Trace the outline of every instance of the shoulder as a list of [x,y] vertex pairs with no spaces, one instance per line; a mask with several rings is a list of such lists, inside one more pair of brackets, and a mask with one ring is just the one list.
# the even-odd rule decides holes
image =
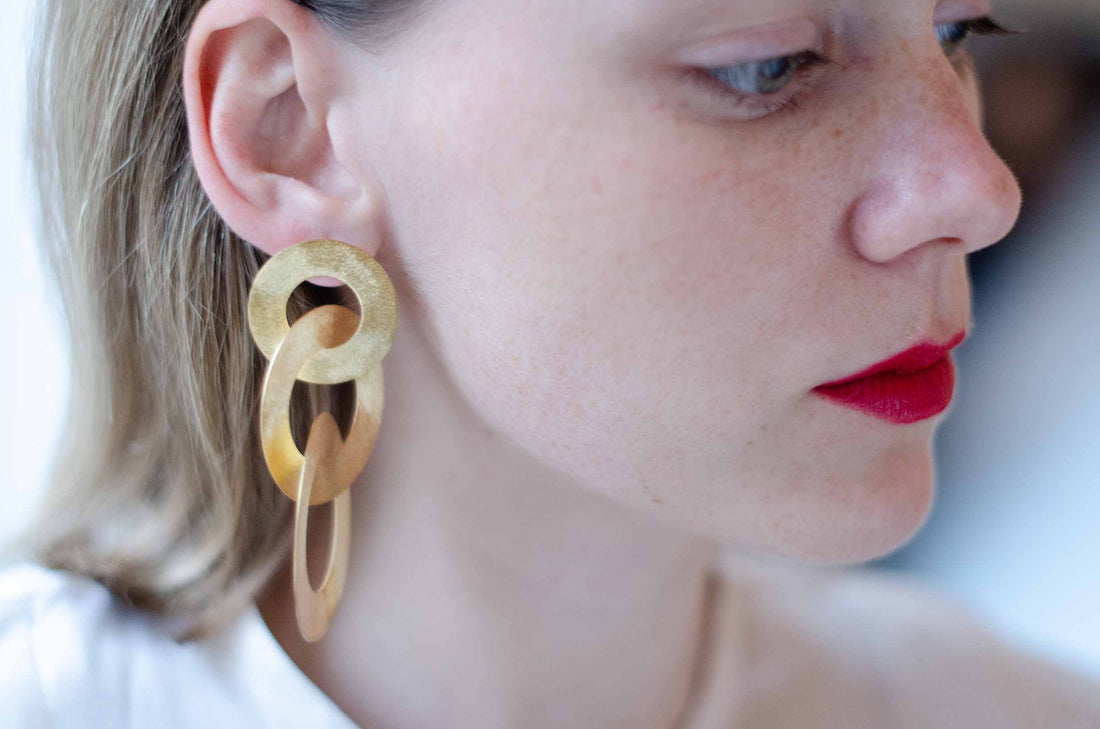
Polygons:
[[316,727],[320,729],[349,729],[355,725],[297,668],[268,631],[254,604],[219,634],[196,641],[177,642],[168,621],[128,605],[95,580],[27,561],[0,568],[0,727],[156,727],[160,729],[206,726]]
[[7,725],[35,727],[48,725],[50,719],[33,647],[33,613],[42,595],[54,588],[49,583],[49,575],[28,565],[21,564],[0,570],[0,708],[0,716]]
[[735,622],[743,640],[757,647],[744,655],[742,670],[770,676],[805,695],[817,716],[834,716],[852,725],[965,727],[969,726],[1086,728],[1100,726],[1100,682],[1010,642],[957,601],[905,575],[858,567],[823,568],[727,555],[719,574],[726,605],[724,620]]
[[222,695],[217,668],[198,645],[177,643],[157,617],[132,608],[116,598],[107,588],[90,578],[21,561],[0,570],[0,725],[25,727],[50,726],[189,726],[184,720],[195,708],[182,700],[183,694],[202,694],[204,709],[215,712]]
[[60,694],[64,684],[82,685],[93,663],[88,649],[102,633],[102,624],[106,617],[106,591],[90,580],[29,562],[20,562],[0,569],[0,664],[6,668],[0,676],[0,713],[6,721],[18,726],[41,726],[55,723],[64,700]]

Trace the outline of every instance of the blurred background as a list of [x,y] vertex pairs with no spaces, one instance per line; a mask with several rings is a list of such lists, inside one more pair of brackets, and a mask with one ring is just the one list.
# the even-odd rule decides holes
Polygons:
[[972,335],[957,349],[957,398],[936,437],[938,483],[934,506],[922,530],[908,544],[869,567],[914,573],[968,604],[1028,647],[1100,677],[1100,0],[994,0],[995,18],[1028,33],[1005,38],[977,38],[972,46],[982,69],[987,135],[1021,180],[1025,202],[1018,226],[1006,240],[970,256],[974,314]]
[[[972,46],[983,73],[988,136],[1018,175],[1025,192],[1025,204],[1019,226],[1006,241],[971,256],[975,325],[971,337],[957,350],[958,396],[936,439],[938,482],[935,505],[923,529],[904,547],[859,569],[897,571],[914,575],[984,615],[997,630],[1022,646],[1100,678],[1100,317],[1100,0],[999,0],[994,18],[1028,33],[1008,38],[976,38]],[[0,318],[0,337],[7,355],[0,358],[0,423],[0,462],[7,466],[5,507],[0,510],[0,549],[33,508],[45,479],[67,396],[68,363],[56,296],[45,279],[28,221],[28,194],[21,150],[24,111],[24,25],[32,0],[6,0],[0,30],[0,147],[0,284],[9,294],[9,315]]]

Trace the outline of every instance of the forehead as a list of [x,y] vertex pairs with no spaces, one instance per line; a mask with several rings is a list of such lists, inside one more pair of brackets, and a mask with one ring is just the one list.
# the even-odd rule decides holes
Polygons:
[[[726,17],[728,22],[753,23],[799,16],[827,20],[841,14],[856,17],[925,17],[942,10],[958,16],[988,14],[995,0],[606,0],[597,3],[581,0],[580,6],[610,22],[642,23],[656,21],[672,24],[673,29],[679,23],[710,19],[719,22]],[[532,0],[537,4],[561,5],[553,0]]]
[[936,7],[973,8],[974,17],[988,11],[989,0],[434,0],[423,19],[443,35],[431,32],[406,34],[407,50],[420,59],[443,54],[454,60],[456,52],[473,57],[507,54],[513,63],[522,63],[521,57],[566,60],[579,64],[605,58],[634,63],[645,57],[663,56],[685,46],[736,31],[794,19],[809,19],[829,34],[869,38],[877,27],[899,28],[929,21]]
[[[993,13],[992,0],[607,0],[600,2],[581,1],[579,10],[599,31],[592,36],[596,44],[608,47],[631,45],[659,54],[740,31],[791,21],[808,21],[815,24],[824,36],[854,47],[870,43],[884,49],[902,37],[930,31],[934,23],[981,17]],[[537,4],[556,0],[532,0]]]
[[[988,10],[988,0],[604,0],[598,3],[587,0],[569,0],[584,21],[621,34],[630,32],[667,37],[682,34],[705,36],[797,17],[814,19],[825,25],[836,25],[841,15],[859,25],[893,17],[922,17],[930,14],[937,5],[957,5],[978,14]],[[548,4],[561,8],[561,0],[529,0],[533,4],[546,8]]]

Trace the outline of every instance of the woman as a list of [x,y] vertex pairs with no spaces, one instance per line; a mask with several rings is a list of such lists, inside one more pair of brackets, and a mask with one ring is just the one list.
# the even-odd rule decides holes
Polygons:
[[[902,583],[766,565],[766,560],[851,565],[892,551],[920,528],[933,500],[931,437],[951,399],[951,350],[966,335],[970,310],[965,254],[1000,240],[1014,224],[1020,200],[1014,177],[983,139],[966,35],[997,30],[982,0],[784,0],[777,2],[490,0],[136,0],[94,4],[47,0],[40,30],[35,145],[51,252],[72,322],[77,393],[53,491],[28,543],[39,564],[19,567],[33,588],[9,588],[6,657],[39,669],[12,679],[3,705],[23,718],[77,716],[95,726],[277,725],[402,727],[1077,726],[1100,717],[1094,685],[1006,648],[946,603]],[[341,240],[376,260],[393,283],[400,319],[385,361],[385,415],[354,492],[346,588],[322,640],[302,639],[290,540],[294,505],[274,484],[256,431],[266,357],[252,341],[248,305],[258,268],[305,241]],[[348,429],[355,388],[299,385],[294,413],[300,448],[315,414],[331,406]],[[328,303],[356,304],[330,273],[308,270],[289,317]],[[316,575],[327,537],[310,519]]]

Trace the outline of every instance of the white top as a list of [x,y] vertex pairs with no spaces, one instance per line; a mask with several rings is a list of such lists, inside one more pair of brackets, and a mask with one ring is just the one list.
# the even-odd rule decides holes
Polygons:
[[[957,604],[904,576],[855,568],[818,568],[728,555],[721,565],[709,661],[689,725],[694,729],[841,727],[848,729],[1097,729],[1100,725],[1100,682],[1008,645]],[[305,727],[350,729],[356,725],[301,672],[273,637],[253,603],[234,624],[214,638],[183,644],[174,643],[161,618],[130,608],[93,580],[23,562],[0,569],[0,727],[156,727]]]

